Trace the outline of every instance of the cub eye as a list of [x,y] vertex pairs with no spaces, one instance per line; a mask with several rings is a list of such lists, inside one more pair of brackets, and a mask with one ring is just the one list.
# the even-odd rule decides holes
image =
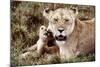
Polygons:
[[41,29],[43,30],[43,26]]
[[65,19],[65,22],[68,22],[69,20],[70,19]]
[[59,20],[57,18],[53,18],[55,19],[53,20],[57,22]]

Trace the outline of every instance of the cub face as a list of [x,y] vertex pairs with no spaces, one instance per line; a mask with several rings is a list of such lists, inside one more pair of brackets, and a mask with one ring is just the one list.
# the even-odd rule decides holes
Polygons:
[[39,30],[39,38],[46,39],[47,39],[47,30],[46,26],[41,26]]

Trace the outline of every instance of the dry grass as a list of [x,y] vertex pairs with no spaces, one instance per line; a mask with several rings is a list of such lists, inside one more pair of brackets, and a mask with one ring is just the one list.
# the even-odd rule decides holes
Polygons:
[[[47,3],[49,4],[44,3],[28,2],[21,2],[12,1],[11,4],[11,66],[15,66],[19,65],[17,66],[24,65],[30,65],[45,64],[50,64],[63,63],[60,60],[59,56],[57,55],[46,54],[40,57],[36,56],[33,55],[36,55],[36,52],[33,52],[31,56],[30,54],[26,59],[22,59],[19,61],[18,57],[23,53],[22,51],[26,48],[30,47],[31,46],[36,43],[36,42],[38,38],[38,33],[37,31],[40,26],[43,25],[47,26],[48,25],[47,21],[48,22],[42,15],[42,11],[49,5],[51,4]],[[69,5],[64,5],[65,7],[69,7],[71,6],[79,8],[79,16],[77,17],[81,18],[85,18],[88,19],[95,16],[94,12],[95,10],[94,6],[83,6],[73,5],[67,4]],[[72,59],[68,60],[70,61],[65,61],[66,63],[75,62],[91,61],[94,61],[95,59],[95,55],[90,55],[86,56],[82,56]]]

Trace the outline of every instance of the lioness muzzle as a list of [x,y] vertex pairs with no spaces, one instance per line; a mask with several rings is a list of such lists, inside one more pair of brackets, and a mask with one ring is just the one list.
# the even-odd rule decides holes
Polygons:
[[59,35],[60,36],[55,36],[55,39],[59,41],[65,41],[67,38],[67,36]]

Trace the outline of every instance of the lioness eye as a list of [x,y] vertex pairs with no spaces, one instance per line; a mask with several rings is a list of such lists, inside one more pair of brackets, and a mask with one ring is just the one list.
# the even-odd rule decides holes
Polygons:
[[65,19],[65,22],[68,22],[69,20],[70,19]]
[[59,20],[55,18],[54,17],[54,21],[58,22],[57,21]]

